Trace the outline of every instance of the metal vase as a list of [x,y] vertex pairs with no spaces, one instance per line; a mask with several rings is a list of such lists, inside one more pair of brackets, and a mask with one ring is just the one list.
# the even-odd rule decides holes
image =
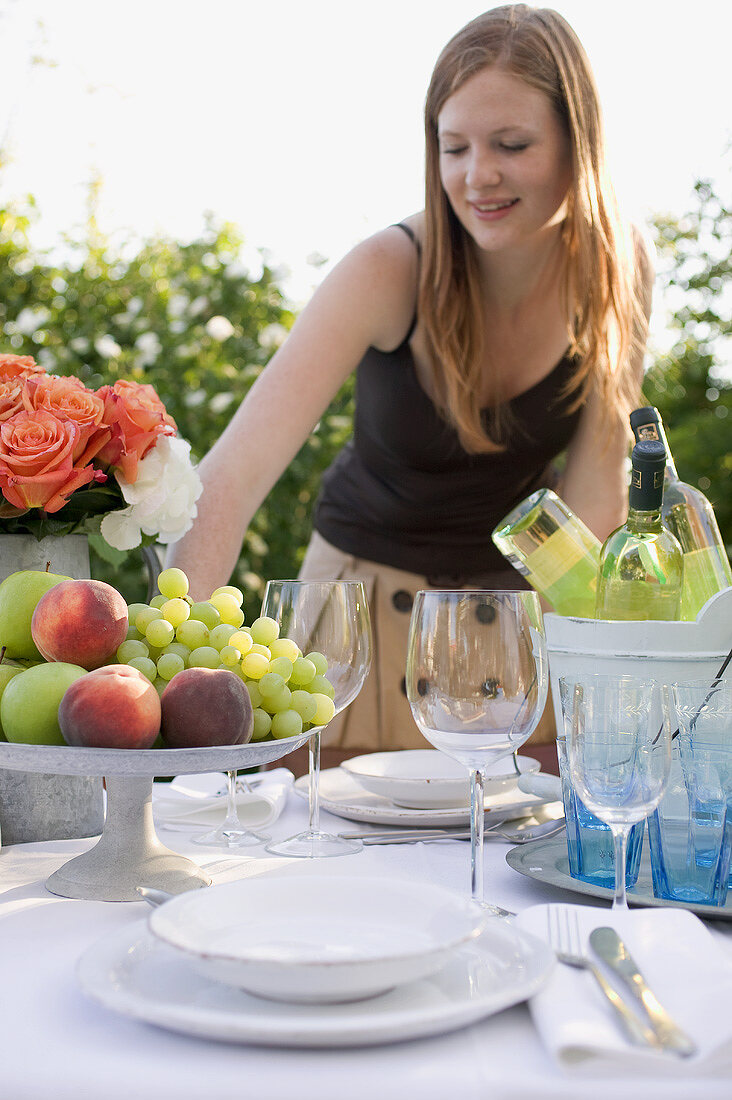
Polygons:
[[[102,779],[98,777],[72,776],[26,772],[0,768],[0,836],[5,844],[95,836],[102,831],[104,820]],[[0,582],[12,573],[23,570],[45,570],[48,562],[49,571],[78,579],[88,578],[90,574],[88,539],[82,535],[45,538],[39,541],[32,535],[20,534],[0,535]]]

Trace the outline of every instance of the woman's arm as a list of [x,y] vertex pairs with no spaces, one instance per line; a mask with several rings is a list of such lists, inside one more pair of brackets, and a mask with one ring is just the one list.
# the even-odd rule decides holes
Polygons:
[[166,564],[181,567],[189,577],[193,598],[206,599],[214,588],[227,582],[239,556],[244,535],[254,513],[305,441],[338,390],[371,345],[387,350],[398,346],[407,331],[415,308],[417,270],[415,246],[400,229],[389,228],[362,243],[349,253],[327,277],[301,315],[286,340],[252,388],[223,433],[198,468],[204,487],[193,528],[169,550]]
[[[627,513],[627,472],[626,463],[629,441],[629,427],[614,408],[610,410],[594,390],[584,406],[578,428],[568,450],[567,462],[559,491],[566,503],[602,541],[625,520]],[[651,256],[653,247],[638,231],[634,230],[639,289],[646,320],[650,318],[654,272]],[[643,378],[644,347],[638,347],[630,367],[640,388]]]

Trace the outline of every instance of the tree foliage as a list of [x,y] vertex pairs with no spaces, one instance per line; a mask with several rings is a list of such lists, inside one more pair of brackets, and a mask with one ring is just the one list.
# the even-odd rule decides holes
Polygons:
[[[249,256],[237,228],[210,220],[199,239],[183,243],[161,238],[116,247],[98,233],[93,215],[81,239],[68,239],[52,254],[34,252],[29,240],[36,204],[30,199],[0,206],[0,349],[34,356],[48,371],[76,376],[92,388],[124,378],[152,383],[199,460],[210,448],[292,324],[293,318],[274,272],[260,252]],[[247,592],[247,615],[258,614],[265,578],[296,576],[309,534],[311,506],[322,472],[349,434],[352,387],[349,383],[339,396],[253,520],[232,580]],[[145,584],[140,558],[116,567],[109,561],[93,557],[93,574],[118,586],[129,600],[144,598]]]
[[701,489],[713,504],[729,554],[732,547],[732,496],[729,491],[732,468],[732,317],[732,208],[724,203],[707,180],[696,183],[694,208],[683,218],[657,217],[654,222],[660,280],[673,304],[669,324],[676,338],[669,352],[657,358],[646,376],[644,391],[650,403],[656,405],[663,415],[680,478]]
[[[198,240],[179,242],[163,238],[113,244],[98,232],[92,210],[84,232],[51,253],[37,253],[28,238],[36,212],[32,197],[20,202],[0,204],[0,349],[32,355],[50,371],[76,375],[93,388],[125,377],[153,384],[199,460],[212,445],[290,327],[294,318],[264,254],[249,255],[236,227],[210,220]],[[713,501],[728,548],[732,542],[732,498],[725,491],[732,469],[729,414],[732,408],[732,363],[722,357],[732,329],[729,280],[732,248],[732,213],[706,181],[697,184],[693,209],[683,218],[657,217],[654,224],[659,260],[659,278],[673,301],[670,323],[676,338],[669,352],[656,357],[646,377],[645,396],[662,411],[681,477],[701,488]],[[231,580],[247,592],[247,618],[257,615],[266,578],[296,576],[309,535],[311,510],[323,471],[351,433],[353,384],[348,381],[253,520]],[[145,580],[140,558],[120,566],[94,557],[93,574],[114,584],[131,600],[144,598]]]

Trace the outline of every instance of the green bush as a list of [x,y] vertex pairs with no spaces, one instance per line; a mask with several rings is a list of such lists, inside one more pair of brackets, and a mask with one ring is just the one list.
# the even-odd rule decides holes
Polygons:
[[[50,372],[76,376],[93,389],[124,377],[153,385],[199,460],[210,448],[294,321],[274,272],[258,252],[246,268],[242,238],[234,226],[209,220],[200,239],[185,243],[159,238],[117,248],[97,234],[92,218],[84,241],[65,240],[57,255],[35,253],[28,241],[36,204],[30,199],[0,208],[0,348],[33,356]],[[310,531],[310,512],[321,474],[350,433],[352,384],[347,384],[253,520],[232,580],[247,592],[247,617],[258,614],[265,579],[296,575]],[[117,566],[118,555],[93,556],[93,575],[116,585],[129,600],[144,598],[146,583],[140,555],[136,554]]]
[[[77,376],[94,388],[124,377],[153,384],[199,460],[211,446],[295,320],[273,271],[259,253],[247,269],[242,237],[234,226],[209,220],[199,239],[183,243],[161,238],[116,246],[100,236],[91,217],[83,240],[65,239],[54,254],[34,252],[28,240],[36,205],[32,198],[0,206],[0,349],[34,356],[48,370]],[[657,217],[654,226],[659,256],[659,279],[681,296],[670,320],[677,339],[670,353],[657,359],[646,376],[646,398],[663,413],[681,478],[701,487],[714,503],[728,549],[732,540],[732,497],[722,494],[732,469],[729,415],[732,404],[732,382],[720,359],[725,338],[730,336],[729,283],[732,247],[732,214],[706,182],[697,184],[695,207],[685,218]],[[310,532],[312,507],[323,471],[351,433],[354,382],[349,379],[253,520],[231,581],[245,590],[247,620],[257,615],[266,578],[296,576]],[[144,598],[147,584],[139,553],[118,565],[94,555],[93,574],[116,585],[130,601]]]

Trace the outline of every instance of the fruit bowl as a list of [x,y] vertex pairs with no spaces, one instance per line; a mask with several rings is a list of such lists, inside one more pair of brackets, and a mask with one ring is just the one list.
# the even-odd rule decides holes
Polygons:
[[70,860],[48,878],[46,886],[51,893],[79,899],[113,901],[139,901],[138,886],[149,886],[174,894],[210,884],[210,880],[192,860],[172,851],[160,842],[154,829],[152,809],[152,785],[154,777],[257,767],[279,759],[305,743],[313,730],[295,737],[239,745],[176,749],[107,749],[0,742],[0,767],[15,770],[63,775],[104,776],[107,790],[107,807],[103,834],[90,850]]

